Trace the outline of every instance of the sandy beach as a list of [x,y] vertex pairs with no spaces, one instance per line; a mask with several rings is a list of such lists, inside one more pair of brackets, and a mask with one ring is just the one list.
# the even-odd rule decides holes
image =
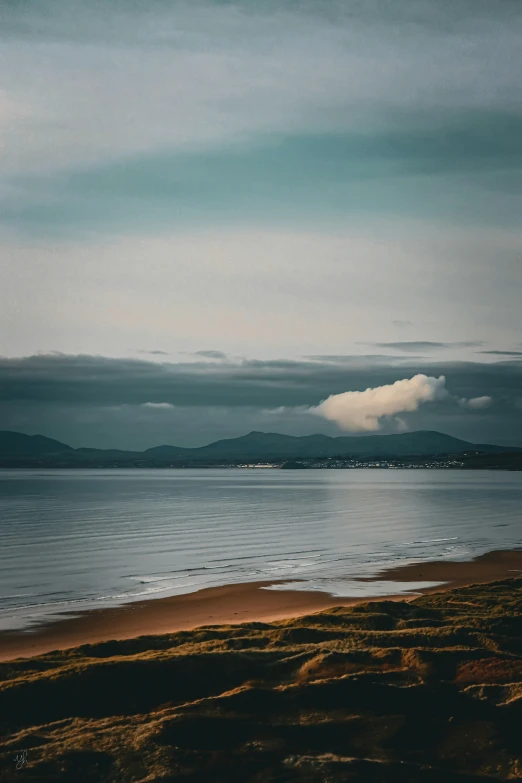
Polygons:
[[[37,656],[51,651],[112,640],[121,640],[146,635],[157,635],[209,625],[228,625],[251,621],[268,622],[305,615],[338,606],[350,606],[368,601],[384,600],[382,596],[375,598],[334,597],[326,593],[292,590],[271,591],[261,588],[274,584],[274,580],[267,582],[244,583],[205,589],[190,594],[137,602],[121,606],[87,611],[75,617],[67,617],[26,631],[0,632],[0,660]],[[456,587],[519,576],[522,572],[522,550],[502,550],[488,553],[469,561],[436,561],[399,566],[359,580],[369,582],[383,580],[406,582],[435,581],[444,583],[437,587],[416,591],[420,593],[433,593]],[[408,601],[410,597],[391,594],[388,599]]]

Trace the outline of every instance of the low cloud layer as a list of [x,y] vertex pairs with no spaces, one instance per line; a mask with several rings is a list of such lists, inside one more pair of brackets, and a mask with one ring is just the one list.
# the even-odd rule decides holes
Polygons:
[[[364,397],[366,389],[376,390],[389,387],[401,390],[405,379],[412,393],[412,379],[419,375],[419,363],[408,354],[408,361],[383,363],[383,357],[345,356],[295,360],[242,360],[214,361],[193,356],[185,363],[82,355],[42,354],[23,358],[0,358],[0,429],[47,435],[72,445],[136,449],[167,443],[190,446],[201,445],[223,437],[231,437],[255,430],[302,436],[322,432],[332,435],[340,434],[335,419],[310,415],[310,410],[331,396],[342,398],[347,389]],[[481,362],[423,362],[424,377],[432,380],[419,382],[413,397],[418,409],[407,410],[402,401],[372,410],[383,432],[397,431],[398,415],[409,430],[438,430],[475,443],[499,443],[522,446],[522,361],[506,360]],[[436,381],[444,375],[449,394],[443,396],[444,386]],[[426,398],[437,397],[429,404]]]
[[414,412],[424,403],[442,400],[449,395],[445,387],[446,378],[442,375],[438,378],[418,374],[410,379],[399,380],[392,384],[373,388],[368,388],[364,391],[350,391],[330,396],[318,406],[310,411],[338,424],[341,428],[352,432],[375,431],[380,429],[382,418],[405,412]]

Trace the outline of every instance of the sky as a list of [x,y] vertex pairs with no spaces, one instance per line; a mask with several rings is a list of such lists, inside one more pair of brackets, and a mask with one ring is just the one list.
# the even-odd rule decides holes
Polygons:
[[508,0],[492,4],[479,0],[342,0],[241,0],[237,2],[158,0],[5,0],[0,17],[0,428],[54,436],[74,446],[144,448],[161,443],[196,445],[257,430],[302,434],[342,434],[434,429],[474,441],[522,445],[522,95],[520,90],[522,5]]

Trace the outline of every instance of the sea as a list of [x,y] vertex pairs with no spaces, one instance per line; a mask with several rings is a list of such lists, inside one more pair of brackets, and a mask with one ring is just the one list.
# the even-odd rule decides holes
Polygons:
[[74,615],[88,609],[193,592],[213,586],[259,581],[266,582],[265,588],[322,591],[338,597],[410,593],[435,583],[390,582],[383,578],[372,582],[359,582],[358,577],[377,576],[387,567],[420,561],[470,559],[489,550],[522,547],[522,472],[368,469],[344,470],[208,469],[120,470],[0,470],[0,630],[31,629],[43,622]]

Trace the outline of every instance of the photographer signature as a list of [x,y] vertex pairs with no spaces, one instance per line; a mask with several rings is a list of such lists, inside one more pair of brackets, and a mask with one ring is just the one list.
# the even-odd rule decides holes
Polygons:
[[17,755],[14,760],[15,760],[16,764],[16,769],[20,769],[24,767],[25,764],[27,764],[27,750],[23,750],[21,754]]

